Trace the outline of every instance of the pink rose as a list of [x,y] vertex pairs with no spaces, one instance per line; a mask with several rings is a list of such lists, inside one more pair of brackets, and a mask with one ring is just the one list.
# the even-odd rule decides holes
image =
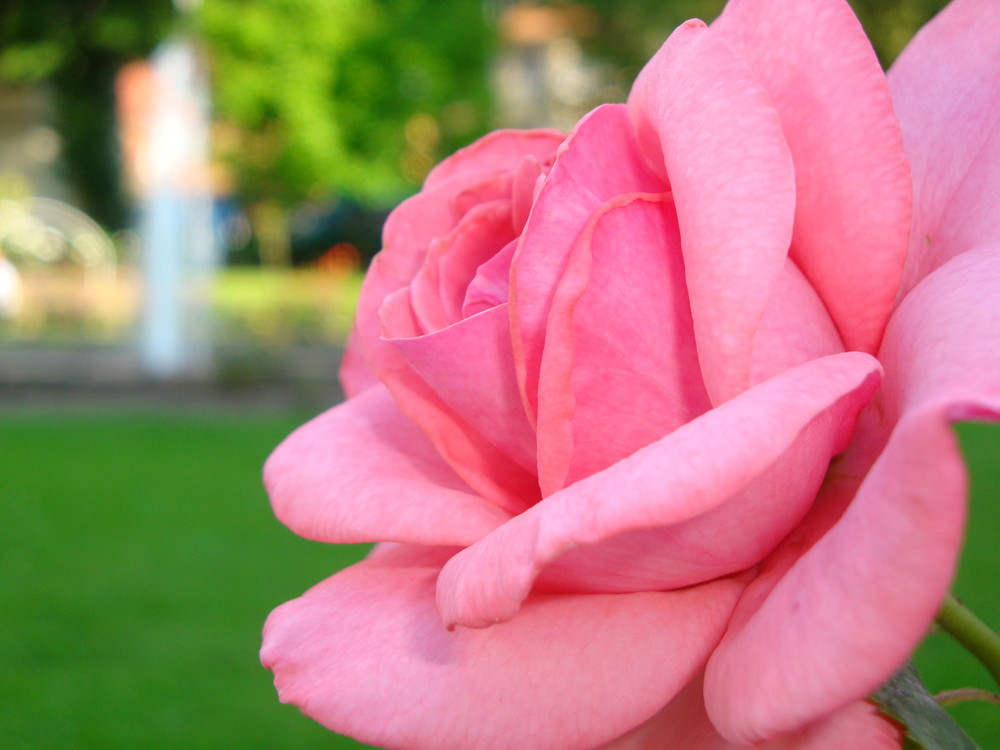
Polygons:
[[274,611],[267,623],[262,657],[285,700],[332,729],[382,747],[436,750],[594,748],[718,749],[763,742],[766,748],[898,748],[900,732],[863,699],[903,663],[926,631],[949,584],[962,538],[966,475],[949,423],[1000,414],[1000,4],[987,0],[957,0],[917,37],[886,80],[855,16],[843,0],[733,0],[710,29],[695,20],[677,29],[640,75],[626,105],[605,105],[588,114],[568,136],[550,131],[496,132],[444,161],[386,223],[384,247],[367,276],[343,373],[350,399],[299,429],[270,457],[264,476],[278,518],[302,536],[331,543],[383,541],[369,557]]

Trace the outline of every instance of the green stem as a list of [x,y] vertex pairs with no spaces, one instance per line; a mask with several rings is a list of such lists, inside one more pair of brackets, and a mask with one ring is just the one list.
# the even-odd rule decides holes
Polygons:
[[949,593],[946,597],[938,614],[937,621],[941,628],[952,636],[981,662],[991,674],[995,682],[1000,686],[1000,637],[970,611],[953,595]]

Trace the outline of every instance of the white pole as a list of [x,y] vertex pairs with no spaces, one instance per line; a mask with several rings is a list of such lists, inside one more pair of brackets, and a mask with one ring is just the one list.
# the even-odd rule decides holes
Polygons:
[[139,350],[145,371],[155,378],[170,378],[202,372],[209,366],[210,341],[207,314],[207,295],[215,260],[212,226],[212,205],[208,174],[208,113],[205,74],[193,46],[181,38],[165,41],[153,55],[153,86],[149,146],[149,187],[142,199],[140,230],[144,287],[144,322]]

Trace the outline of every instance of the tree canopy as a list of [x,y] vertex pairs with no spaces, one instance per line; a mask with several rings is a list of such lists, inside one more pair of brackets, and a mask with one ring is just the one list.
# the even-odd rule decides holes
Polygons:
[[479,3],[466,0],[290,0],[206,0],[200,14],[200,26],[212,59],[218,147],[236,176],[239,192],[247,199],[273,198],[288,202],[339,192],[377,203],[392,203],[412,189],[436,160],[482,133],[488,125],[489,109],[486,68],[492,43]]
[[[246,203],[271,198],[285,205],[346,195],[371,205],[387,206],[413,190],[433,163],[486,131],[492,122],[488,69],[498,42],[490,11],[510,3],[504,0],[205,0],[184,26],[200,36],[211,64],[217,156],[227,167],[233,192]],[[182,27],[171,0],[6,0],[0,7],[0,80],[18,82],[48,81],[53,91],[67,177],[76,185],[87,212],[114,229],[125,223],[116,156],[114,78],[124,63],[147,55],[164,37]],[[584,44],[589,53],[619,69],[617,89],[627,91],[634,75],[674,26],[690,16],[715,17],[725,0],[576,0],[592,10],[596,23]],[[891,62],[908,39],[947,0],[851,0],[884,63]]]
[[147,55],[169,30],[174,15],[171,0],[39,0],[5,0],[0,7],[0,80],[17,84],[47,82],[52,88],[55,107],[55,126],[62,140],[62,167],[67,180],[76,187],[84,209],[101,223],[114,229],[124,225],[127,218],[122,198],[115,131],[115,76],[123,63]]

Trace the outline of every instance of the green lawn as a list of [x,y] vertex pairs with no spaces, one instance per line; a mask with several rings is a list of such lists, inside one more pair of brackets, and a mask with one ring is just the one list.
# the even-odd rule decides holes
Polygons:
[[[276,700],[268,673],[257,662],[260,626],[269,610],[364,553],[362,549],[321,545],[296,538],[273,519],[259,481],[259,468],[270,449],[307,415],[254,414],[54,413],[0,415],[0,747],[7,749],[152,748],[356,748],[361,746],[333,735]],[[957,591],[983,617],[1000,627],[995,534],[1000,520],[996,499],[1000,490],[1000,430],[968,426],[962,436],[973,461],[975,498],[969,542]],[[968,684],[990,687],[988,675],[943,636],[934,636],[918,657],[918,666],[935,689]],[[1000,709],[978,704],[956,710],[984,748],[1000,747]]]
[[317,544],[297,538],[273,519],[259,480],[261,464],[271,448],[306,415],[201,416],[154,414],[0,415],[0,748],[45,750],[143,748],[352,748],[360,745],[337,738],[276,699],[269,673],[256,661],[261,625],[269,610],[364,554],[361,548]]
[[[996,631],[1000,631],[1000,548],[997,541],[1000,530],[1000,426],[968,423],[958,426],[961,443],[971,470],[972,505],[968,525],[966,543],[954,592],[967,606]],[[997,686],[983,667],[945,633],[934,633],[925,641],[914,660],[918,670],[933,692],[947,689],[972,686],[997,691]],[[949,709],[983,750],[1000,750],[1000,706],[969,702]]]

